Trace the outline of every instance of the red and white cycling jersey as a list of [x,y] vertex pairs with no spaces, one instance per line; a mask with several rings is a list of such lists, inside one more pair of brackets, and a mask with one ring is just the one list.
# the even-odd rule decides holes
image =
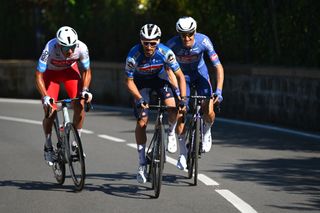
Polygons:
[[40,72],[44,72],[47,70],[65,70],[72,67],[76,67],[77,63],[80,62],[79,65],[81,65],[83,69],[87,70],[89,68],[90,64],[89,54],[88,49],[85,43],[84,43],[79,40],[77,41],[76,46],[73,53],[72,53],[70,57],[65,57],[61,49],[56,40],[56,38],[54,38],[49,41],[46,45],[38,61],[38,65],[37,68]]

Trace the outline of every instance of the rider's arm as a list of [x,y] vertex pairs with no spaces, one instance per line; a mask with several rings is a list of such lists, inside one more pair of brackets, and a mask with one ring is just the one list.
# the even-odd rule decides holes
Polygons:
[[185,77],[181,69],[180,68],[174,72],[175,75],[177,79],[179,85],[180,93],[181,97],[185,97],[186,95],[186,84]]
[[217,88],[218,89],[222,90],[223,89],[224,77],[224,69],[221,63],[216,65],[215,64],[216,72]]
[[88,69],[82,72],[82,76],[83,82],[82,90],[88,90],[90,85],[91,79],[91,68],[88,68]]
[[135,100],[140,100],[142,97],[135,83],[134,82],[133,78],[130,78],[126,77],[126,84],[129,91],[133,96]]
[[35,83],[38,90],[42,97],[42,98],[46,96],[47,96],[47,92],[45,86],[45,84],[43,78],[43,72],[41,72],[37,70],[36,69],[35,76]]
[[216,89],[218,89],[222,91],[223,87],[224,79],[224,70],[222,65],[219,59],[218,55],[215,51],[212,43],[210,39],[206,36],[205,36],[203,41],[202,43],[213,65],[216,69],[216,73],[217,87]]

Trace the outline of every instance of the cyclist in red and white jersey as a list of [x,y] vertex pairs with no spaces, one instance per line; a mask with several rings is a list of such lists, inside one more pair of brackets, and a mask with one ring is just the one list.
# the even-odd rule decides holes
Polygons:
[[[53,109],[51,114],[43,119],[43,127],[45,136],[44,153],[44,157],[47,163],[51,166],[53,165],[53,151],[51,137],[52,127],[56,111],[54,110],[56,106],[50,102],[51,99],[56,100],[58,99],[60,84],[64,84],[65,90],[70,98],[83,97],[88,97],[87,102],[92,101],[92,95],[89,91],[89,87],[91,80],[91,74],[89,54],[87,46],[82,42],[78,38],[77,32],[72,28],[68,26],[63,26],[56,32],[56,38],[51,39],[46,45],[38,61],[38,65],[35,75],[37,88],[42,97],[42,101],[45,112],[48,112],[49,108]],[[85,116],[84,109],[84,100],[74,102],[74,111],[73,122],[80,136]]]

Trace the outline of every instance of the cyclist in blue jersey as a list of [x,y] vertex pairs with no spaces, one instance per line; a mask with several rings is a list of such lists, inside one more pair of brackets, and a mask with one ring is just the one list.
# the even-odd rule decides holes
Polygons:
[[[205,101],[202,106],[204,111],[204,139],[202,149],[203,152],[209,152],[212,146],[211,127],[215,118],[215,113],[213,109],[213,105],[223,100],[222,93],[224,78],[224,70],[222,65],[210,39],[206,35],[196,32],[197,24],[195,20],[191,17],[181,17],[176,24],[176,30],[179,34],[169,40],[166,44],[174,52],[184,74],[186,79],[187,87],[187,96],[190,96],[190,84],[195,84],[198,95],[212,96],[213,92],[218,96],[216,98],[209,101]],[[178,136],[180,151],[180,156],[177,165],[178,169],[186,169],[186,158],[187,150],[185,144],[185,138],[183,134]],[[203,57],[205,52],[208,55],[216,71],[216,79],[217,83],[215,91],[213,91],[207,67]],[[180,118],[177,126],[178,130],[177,132],[181,132],[184,128],[184,124]],[[187,97],[186,100],[188,102]]]
[[[126,59],[126,64],[125,68],[126,76],[126,84],[129,91],[135,100],[134,109],[137,120],[135,131],[135,135],[137,147],[139,163],[137,177],[137,181],[140,183],[146,183],[146,160],[145,151],[147,138],[146,133],[146,129],[148,121],[148,104],[150,100],[150,92],[155,90],[165,105],[175,107],[176,105],[174,93],[175,92],[182,96],[186,96],[186,85],[184,76],[177,61],[173,52],[166,46],[160,43],[161,31],[157,25],[153,24],[145,24],[140,31],[140,43],[136,45],[130,50]],[[168,132],[168,141],[176,138],[169,135],[175,135],[175,129],[177,122],[177,110],[172,109],[168,111],[168,121],[169,125]],[[186,102],[182,99],[179,104],[180,110],[185,111],[186,109]],[[170,83],[171,81],[179,83],[174,87]],[[173,71],[174,75],[171,75]],[[176,141],[172,142],[176,144]]]

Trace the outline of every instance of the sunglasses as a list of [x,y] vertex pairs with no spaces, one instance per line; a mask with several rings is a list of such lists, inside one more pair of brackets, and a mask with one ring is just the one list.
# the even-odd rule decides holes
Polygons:
[[70,49],[74,50],[76,48],[76,44],[72,46],[61,46],[62,50],[65,52],[69,51]]
[[183,33],[179,34],[181,35],[181,37],[185,38],[186,37],[190,38],[196,33],[194,32],[190,33]]
[[144,46],[148,46],[149,45],[153,47],[157,45],[158,43],[159,42],[151,41],[152,42],[146,41],[142,41],[142,43]]

